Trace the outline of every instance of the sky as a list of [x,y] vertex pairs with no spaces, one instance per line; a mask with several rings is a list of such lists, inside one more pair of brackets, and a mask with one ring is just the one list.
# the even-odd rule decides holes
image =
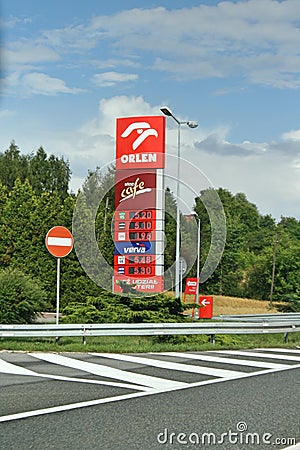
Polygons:
[[[213,187],[226,189],[235,194],[242,191],[262,214],[270,214],[279,221],[281,216],[300,218],[300,0],[150,0],[146,2],[135,0],[76,0],[0,0],[1,49],[0,58],[0,152],[6,151],[13,139],[23,153],[35,152],[41,145],[47,153],[69,160],[72,173],[70,187],[76,194],[90,171],[114,161],[115,151],[115,121],[117,117],[160,115],[160,106],[167,105],[180,121],[197,120],[199,125],[195,130],[182,125],[181,140],[181,156],[201,170]],[[176,155],[177,127],[172,118],[167,118],[167,153]]]

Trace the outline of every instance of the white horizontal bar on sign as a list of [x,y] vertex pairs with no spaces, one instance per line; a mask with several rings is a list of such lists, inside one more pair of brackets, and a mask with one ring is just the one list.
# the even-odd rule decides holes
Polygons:
[[156,220],[164,220],[164,211],[159,209],[156,209]]
[[156,219],[155,228],[158,231],[162,231],[164,230],[164,226],[165,224],[164,220],[162,220]]
[[164,266],[160,265],[156,265],[155,268],[155,275],[158,276],[162,276],[164,273]]
[[162,196],[163,191],[157,190],[156,191],[156,208],[162,210],[164,209],[164,198]]
[[60,246],[71,247],[72,245],[72,239],[70,238],[52,237],[48,237],[47,240],[48,245],[51,246]]
[[160,229],[156,229],[156,239],[154,240],[159,241],[163,241],[165,236],[164,232],[162,232],[164,231]]
[[163,255],[164,251],[164,242],[162,241],[156,241],[156,255]]
[[155,255],[155,256],[154,260],[156,265],[164,265],[164,255]]

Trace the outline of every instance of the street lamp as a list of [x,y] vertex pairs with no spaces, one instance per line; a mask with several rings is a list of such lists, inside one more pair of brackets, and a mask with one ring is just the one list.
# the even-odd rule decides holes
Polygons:
[[176,221],[176,246],[175,269],[175,297],[177,298],[179,297],[180,273],[180,213],[179,206],[180,184],[179,182],[180,178],[180,137],[181,125],[186,125],[192,128],[197,128],[199,122],[193,121],[181,121],[174,116],[172,112],[167,106],[164,106],[159,109],[165,116],[172,117],[178,125],[177,140],[177,185],[176,194],[177,198]]

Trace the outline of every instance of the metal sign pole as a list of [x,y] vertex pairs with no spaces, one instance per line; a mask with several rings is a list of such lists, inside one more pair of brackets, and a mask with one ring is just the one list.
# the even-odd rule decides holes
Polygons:
[[60,279],[60,258],[57,258],[57,285],[56,302],[56,325],[58,325],[59,321],[59,303]]

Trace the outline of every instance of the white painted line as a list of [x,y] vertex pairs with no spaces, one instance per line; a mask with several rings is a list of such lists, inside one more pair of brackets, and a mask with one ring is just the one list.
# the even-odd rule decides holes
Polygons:
[[300,442],[296,444],[295,445],[284,448],[283,450],[300,450]]
[[267,368],[281,368],[283,369],[290,366],[288,365],[280,364],[268,362],[249,360],[244,360],[232,358],[228,358],[211,356],[200,354],[187,353],[173,352],[165,352],[161,353],[152,353],[159,355],[159,354],[168,356],[185,358],[190,359],[203,361],[220,363],[254,367]]
[[56,354],[38,353],[28,353],[33,357],[52,363],[77,369],[100,376],[126,381],[156,389],[169,388],[173,387],[178,388],[184,387],[186,383],[179,382],[135,373],[113,368],[106,366],[74,359]]
[[48,247],[49,246],[63,246],[70,247],[73,245],[72,240],[71,238],[52,237],[48,237],[47,240]]
[[254,350],[259,350],[271,352],[286,353],[295,353],[300,355],[300,350],[298,349],[292,349],[274,348],[259,348]]
[[242,356],[247,356],[264,358],[277,359],[291,361],[300,361],[300,355],[299,357],[290,355],[280,355],[268,354],[261,352],[255,352],[228,350],[223,350],[220,352],[227,354],[237,355]]
[[57,380],[62,381],[73,382],[77,382],[89,384],[93,384],[104,385],[123,388],[139,390],[141,391],[150,390],[150,388],[142,387],[139,385],[121,383],[105,381],[95,380],[73,377],[68,377],[56,375],[39,373],[5,361],[0,358],[0,373],[7,373],[15,375],[30,376]]
[[108,358],[130,362],[136,363],[148,366],[171,370],[208,375],[217,377],[228,378],[233,378],[240,377],[241,373],[236,371],[227,370],[210,368],[211,367],[205,367],[190,365],[182,363],[174,363],[166,361],[152,359],[121,354],[95,353],[91,353],[91,355],[99,356],[104,358]]
[[100,399],[70,404],[47,408],[29,411],[3,416],[0,417],[0,423],[15,420],[47,414],[54,413],[92,406],[103,404],[126,399],[138,397],[143,396],[148,394],[144,392],[140,393],[135,393],[126,395],[122,395],[114,397]]

